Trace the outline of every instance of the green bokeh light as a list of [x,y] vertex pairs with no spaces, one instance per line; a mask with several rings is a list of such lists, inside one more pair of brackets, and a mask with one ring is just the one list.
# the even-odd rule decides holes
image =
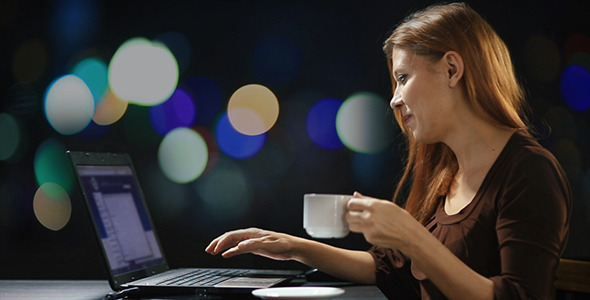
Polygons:
[[46,183],[51,182],[59,185],[68,192],[71,192],[74,184],[74,173],[72,169],[71,164],[68,159],[65,146],[59,142],[53,139],[48,139],[39,146],[35,154],[34,167],[37,183],[41,186]]
[[16,120],[12,115],[5,113],[0,113],[0,160],[7,160],[11,158],[15,153],[20,143],[21,137],[21,133],[18,124]]
[[222,221],[229,221],[238,219],[248,214],[250,211],[252,199],[252,188],[251,184],[240,167],[233,162],[227,159],[220,159],[216,168],[211,171],[195,182],[194,186],[197,193],[203,201],[206,209],[215,220]]

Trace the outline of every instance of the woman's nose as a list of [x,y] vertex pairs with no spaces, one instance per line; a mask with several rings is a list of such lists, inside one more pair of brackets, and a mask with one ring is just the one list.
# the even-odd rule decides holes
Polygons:
[[395,110],[397,109],[401,109],[401,108],[404,103],[400,96],[395,96],[391,99],[390,104],[391,108]]

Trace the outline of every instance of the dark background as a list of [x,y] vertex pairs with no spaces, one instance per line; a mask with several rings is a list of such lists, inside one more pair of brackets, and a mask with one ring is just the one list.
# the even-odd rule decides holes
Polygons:
[[[71,1],[29,1],[3,0],[0,6],[0,111],[13,115],[23,127],[22,141],[17,155],[0,163],[0,278],[104,278],[101,262],[81,199],[73,191],[71,219],[62,230],[52,231],[42,226],[33,214],[32,201],[38,185],[35,179],[33,160],[38,146],[49,137],[58,140],[68,149],[94,151],[129,152],[132,156],[170,264],[174,267],[219,265],[287,268],[304,266],[291,262],[275,262],[249,255],[227,260],[206,255],[203,250],[211,239],[228,230],[254,226],[305,236],[302,226],[302,194],[309,192],[350,193],[356,190],[375,197],[391,198],[396,177],[400,174],[402,157],[398,153],[397,136],[392,137],[392,145],[380,154],[360,155],[347,149],[327,150],[313,144],[305,133],[304,111],[314,102],[324,97],[343,99],[358,91],[370,91],[388,100],[391,95],[388,73],[381,45],[392,29],[408,12],[435,3],[431,1],[74,1],[86,4],[66,22],[73,30],[66,35],[56,30],[57,15]],[[280,165],[264,150],[250,159],[234,160],[218,152],[219,159],[241,170],[248,179],[252,202],[246,214],[235,217],[212,217],[203,207],[203,200],[195,192],[194,183],[176,184],[166,179],[157,169],[156,152],[160,138],[148,134],[150,123],[135,123],[139,138],[129,138],[123,125],[131,114],[144,115],[146,110],[130,105],[126,115],[98,138],[59,135],[48,123],[42,109],[43,94],[48,85],[57,77],[68,73],[73,64],[92,53],[108,61],[120,44],[133,37],[141,36],[150,39],[167,32],[179,32],[190,42],[190,62],[180,75],[180,80],[194,76],[207,76],[217,83],[225,102],[238,87],[251,83],[265,84],[277,95],[281,108],[278,122],[268,133],[267,145],[280,145]],[[590,220],[590,181],[588,112],[574,111],[566,105],[560,91],[562,75],[579,51],[590,53],[590,14],[588,1],[544,1],[472,1],[468,2],[490,22],[511,49],[517,72],[533,108],[533,124],[542,132],[551,134],[540,141],[558,157],[569,175],[575,199],[570,241],[564,257],[590,260]],[[285,37],[298,46],[301,57],[297,75],[287,83],[264,82],[252,71],[251,56],[258,43],[268,37]],[[46,51],[46,66],[41,74],[29,82],[18,81],[13,72],[14,55],[19,46],[32,39],[40,41]],[[361,236],[353,234],[342,240],[326,240],[332,244],[359,250],[369,247]],[[362,178],[353,175],[353,164],[368,161]],[[580,62],[588,68],[588,59]]]

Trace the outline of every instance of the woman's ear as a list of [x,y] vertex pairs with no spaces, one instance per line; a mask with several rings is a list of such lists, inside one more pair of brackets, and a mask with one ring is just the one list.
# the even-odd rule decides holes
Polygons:
[[459,53],[453,51],[449,51],[444,54],[443,59],[446,65],[447,71],[448,72],[449,86],[450,88],[456,87],[462,78],[464,71],[464,65],[463,60]]

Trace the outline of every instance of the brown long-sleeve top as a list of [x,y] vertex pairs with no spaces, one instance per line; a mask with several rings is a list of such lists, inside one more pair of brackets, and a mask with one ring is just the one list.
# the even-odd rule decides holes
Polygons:
[[[565,173],[553,155],[530,137],[517,132],[511,138],[487,174],[472,202],[456,215],[446,215],[443,196],[434,215],[425,227],[459,258],[472,269],[493,281],[495,299],[549,299],[555,271],[566,244],[572,202],[570,189]],[[377,285],[389,299],[446,299],[443,295],[421,270],[399,251],[374,246],[369,250],[376,262]]]

